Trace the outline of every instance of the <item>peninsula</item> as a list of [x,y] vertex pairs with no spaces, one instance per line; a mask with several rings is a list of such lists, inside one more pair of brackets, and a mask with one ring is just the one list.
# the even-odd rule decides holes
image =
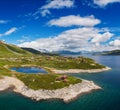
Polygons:
[[52,90],[43,90],[45,89],[34,90],[29,88],[21,81],[15,78],[11,77],[4,77],[4,78],[0,80],[0,91],[4,90],[10,87],[14,87],[13,90],[13,91],[21,94],[27,97],[34,99],[38,101],[40,100],[53,99],[61,99],[65,102],[68,102],[74,99],[79,95],[84,93],[92,91],[92,90],[101,89],[99,86],[95,85],[92,81],[83,80],[81,81],[83,82],[72,85],[68,86],[70,87],[65,87],[60,89]]
[[[79,95],[88,92],[92,91],[93,90],[100,89],[102,88],[97,85],[93,83],[95,82],[84,80],[85,79],[81,79],[71,76],[63,74],[65,73],[78,73],[85,72],[90,73],[106,71],[111,69],[103,65],[97,63],[93,60],[89,58],[81,57],[74,58],[72,57],[65,57],[57,55],[47,54],[35,54],[29,51],[23,49],[14,45],[3,43],[5,42],[0,42],[0,91],[6,90],[7,88],[12,87],[13,87],[13,91],[21,94],[25,96],[36,100],[56,99],[61,99],[67,102],[74,99],[75,98]],[[17,68],[22,67],[33,67],[44,68],[47,72],[49,74],[41,74],[43,73],[33,74],[22,73],[15,71],[11,70],[12,66]]]

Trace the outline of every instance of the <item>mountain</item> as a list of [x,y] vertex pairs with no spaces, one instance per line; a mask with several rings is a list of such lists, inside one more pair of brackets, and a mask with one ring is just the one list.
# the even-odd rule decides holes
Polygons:
[[25,55],[23,56],[33,55],[33,54],[29,52],[24,50],[17,46],[16,45],[8,44],[2,41],[0,41],[0,57],[9,57],[13,56],[11,57],[16,56],[22,56]]
[[62,55],[80,55],[82,53],[80,52],[74,52],[63,50],[64,51],[60,51],[54,52]]
[[52,56],[56,55],[55,56],[59,54],[53,53],[46,53],[48,52],[44,53],[46,52],[41,52],[38,50],[31,48],[20,47],[22,48],[21,49],[28,51],[31,53],[38,55],[47,55]]
[[120,50],[114,50],[110,51],[102,52],[101,55],[120,55]]
[[21,49],[28,51],[35,54],[41,55],[43,53],[35,49],[31,48],[29,48],[21,47]]
[[111,50],[113,51],[107,51],[99,52],[95,52],[91,55],[120,55],[120,50]]

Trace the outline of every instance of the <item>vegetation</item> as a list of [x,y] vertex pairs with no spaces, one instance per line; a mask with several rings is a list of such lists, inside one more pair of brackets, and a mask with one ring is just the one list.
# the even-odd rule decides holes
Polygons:
[[4,57],[2,58],[11,57],[20,57],[24,55],[25,56],[33,56],[33,54],[18,47],[14,45],[9,45],[1,41],[0,42],[0,58]]
[[32,89],[36,90],[41,89],[46,89],[50,90],[62,88],[71,85],[69,84],[73,84],[80,83],[82,80],[75,78],[71,76],[68,76],[67,81],[68,82],[61,81],[63,80],[59,81],[56,81],[56,78],[62,75],[58,75],[52,74],[53,75],[49,74],[43,74],[45,75],[39,74],[17,74],[17,78],[18,78],[23,81],[26,85],[27,86]]
[[[58,81],[55,80],[60,78],[58,77],[62,77],[62,75],[57,75],[52,72],[52,69],[68,69],[100,69],[106,67],[97,63],[93,60],[89,58],[79,57],[75,58],[71,57],[63,57],[63,56],[44,54],[46,55],[39,54],[41,55],[36,55],[20,48],[14,45],[9,45],[5,43],[0,41],[0,77],[5,76],[12,76],[16,77],[22,81],[29,87],[36,90],[39,89],[56,89],[71,85],[69,84],[73,84],[79,83],[82,81],[79,79],[75,78],[71,76],[68,76],[67,79]],[[19,67],[24,65],[25,66],[34,66],[41,67],[47,70],[49,74],[45,75],[47,74],[41,75],[43,74],[21,74],[14,71],[10,70],[11,67]]]
[[46,56],[48,57],[43,56],[45,57],[38,58],[38,60],[37,64],[42,66],[52,68],[65,70],[66,69],[98,69],[106,67],[102,65],[101,65],[97,63],[93,60],[89,58],[79,57],[75,58],[71,57],[67,57],[57,56],[52,57]]

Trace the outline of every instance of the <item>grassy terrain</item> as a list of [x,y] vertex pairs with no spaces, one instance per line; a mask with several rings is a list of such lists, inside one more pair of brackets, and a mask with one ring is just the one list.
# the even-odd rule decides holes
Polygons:
[[53,57],[42,57],[40,60],[39,58],[37,64],[42,66],[52,68],[65,70],[68,69],[100,69],[106,67],[97,63],[93,60],[89,58],[79,57],[75,58],[69,57],[55,56]]
[[1,57],[5,58],[9,57],[7,58],[11,57],[15,57],[28,56],[32,56],[33,54],[20,48],[16,46],[11,44],[7,44],[1,41],[0,42],[0,58],[3,58]]
[[76,58],[69,57],[55,56],[33,56],[35,57],[30,57],[14,58],[10,58],[0,59],[1,63],[0,61],[0,66],[3,66],[7,64],[10,66],[17,66],[19,67],[21,65],[30,65],[34,66],[33,65],[41,67],[49,68],[62,69],[60,70],[71,69],[100,69],[106,67],[104,66],[99,64],[94,61],[94,60],[87,58],[80,57]]
[[[102,68],[105,66],[96,63],[94,60],[87,58],[80,57],[76,58],[69,57],[55,56],[34,56],[30,57],[22,56],[23,57],[11,58],[4,58],[0,59],[0,76],[12,76],[16,77],[25,83],[25,85],[32,89],[36,90],[41,89],[49,89],[49,90],[61,88],[68,86],[71,84],[81,83],[80,82],[82,81],[79,79],[75,78],[71,76],[68,76],[67,81],[68,82],[61,81],[57,82],[56,79],[58,77],[63,76],[61,75],[57,75],[54,73],[53,73],[51,68],[60,69],[91,69]],[[45,68],[48,72],[50,74],[24,74],[15,72],[10,70],[11,67],[20,67],[24,65],[25,66],[35,66]]]
[[[57,69],[65,70],[66,69],[100,69],[106,67],[97,63],[93,60],[89,58],[80,57],[74,58],[70,57],[66,57],[55,55],[51,56],[53,55],[44,54],[46,55],[35,55],[14,45],[10,45],[0,41],[0,77],[5,76],[17,77],[19,79],[25,83],[28,87],[36,90],[39,89],[56,89],[65,87],[70,85],[71,84],[81,83],[81,80],[70,76],[67,77],[66,82],[64,80],[58,81],[56,81],[56,78],[63,76],[61,75],[56,75],[56,74],[52,72],[52,68]],[[49,74],[43,74],[45,75],[39,74],[24,74],[15,72],[10,70],[11,67],[20,67],[24,65],[25,66],[34,66],[41,67],[47,70]]]
[[43,74],[45,75],[39,74],[17,74],[17,78],[24,82],[26,85],[27,86],[30,88],[35,90],[42,89],[52,90],[62,88],[70,85],[71,84],[81,83],[82,80],[72,77],[73,76],[68,76],[67,81],[67,82],[62,81],[58,81],[57,83],[56,78],[61,76],[62,75],[58,75],[52,74],[53,75],[49,74]]

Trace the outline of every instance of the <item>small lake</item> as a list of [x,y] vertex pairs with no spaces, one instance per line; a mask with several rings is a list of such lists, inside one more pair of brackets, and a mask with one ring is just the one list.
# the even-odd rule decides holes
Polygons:
[[45,69],[36,67],[18,67],[20,68],[16,67],[14,67],[10,69],[12,70],[23,73],[30,74],[38,74],[39,73],[48,74],[48,73]]

